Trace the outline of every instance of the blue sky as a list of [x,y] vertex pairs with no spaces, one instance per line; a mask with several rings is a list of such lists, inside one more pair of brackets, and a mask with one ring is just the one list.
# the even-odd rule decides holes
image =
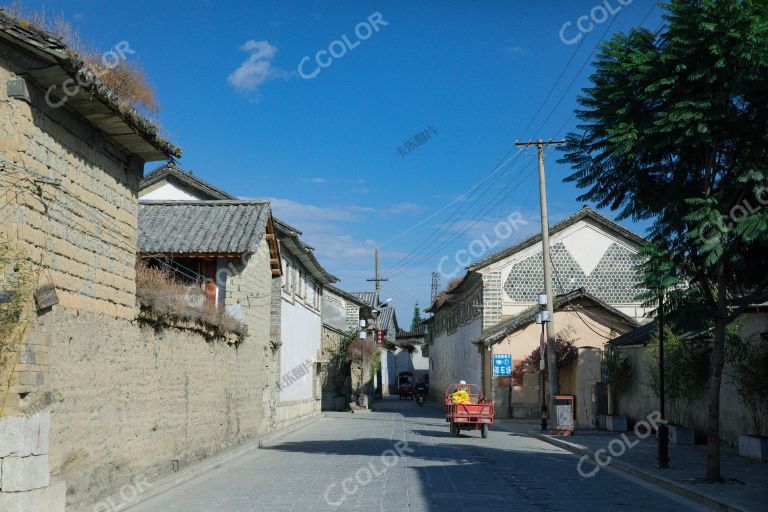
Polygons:
[[[23,2],[26,7],[63,13],[95,47],[104,50],[126,40],[157,90],[162,131],[184,150],[181,166],[241,198],[271,198],[275,215],[299,228],[327,268],[341,279],[339,286],[348,290],[369,289],[373,270],[373,250],[380,247],[384,298],[393,298],[401,324],[407,326],[416,299],[424,308],[429,301],[431,273],[441,267],[444,285],[467,257],[473,261],[538,231],[538,200],[534,151],[516,153],[516,139],[560,137],[575,125],[571,114],[590,73],[589,56],[601,36],[640,25],[657,29],[662,13],[652,0],[490,1],[291,2],[135,1],[129,3],[70,1]],[[547,155],[550,216],[553,223],[581,207],[576,187],[561,181],[569,169],[556,163],[558,152]],[[337,55],[326,68],[317,67],[316,53],[330,48]],[[423,143],[405,153],[406,142],[424,129],[430,131]],[[578,43],[565,44],[581,35],[577,23],[581,15],[597,20],[582,19],[582,27],[595,26]],[[507,155],[512,157],[489,178],[474,189]],[[562,72],[562,77],[546,102],[542,103]],[[353,48],[342,50],[343,35]],[[643,226],[625,225],[642,233]],[[319,61],[328,64],[325,52]]]

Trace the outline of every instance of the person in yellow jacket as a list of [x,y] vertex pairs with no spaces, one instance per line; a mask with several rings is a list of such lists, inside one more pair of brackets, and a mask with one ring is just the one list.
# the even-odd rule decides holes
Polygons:
[[470,396],[465,386],[467,385],[466,381],[462,380],[459,383],[459,388],[451,396],[452,400],[454,404],[462,404],[470,402]]

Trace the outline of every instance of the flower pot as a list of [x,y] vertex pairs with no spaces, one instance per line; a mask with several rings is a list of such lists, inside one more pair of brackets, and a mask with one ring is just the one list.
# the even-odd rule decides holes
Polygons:
[[606,430],[610,431],[619,432],[627,432],[627,418],[624,416],[612,416],[608,415],[605,420],[606,424]]
[[741,435],[739,438],[739,455],[754,460],[762,462],[768,462],[768,438],[748,435]]
[[676,425],[668,425],[669,435],[669,439],[670,445],[680,446],[681,445],[695,445],[695,432],[692,427]]

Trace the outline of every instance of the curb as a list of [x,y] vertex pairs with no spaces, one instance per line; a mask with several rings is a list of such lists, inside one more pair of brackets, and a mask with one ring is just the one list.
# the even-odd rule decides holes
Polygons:
[[[624,463],[612,458],[607,465],[615,469],[623,472],[691,500],[705,506],[725,512],[748,512],[743,509],[740,509],[711,497],[698,493],[670,479],[652,474],[628,463]],[[599,464],[595,458],[595,453],[584,447],[535,431],[527,431],[530,436],[578,455],[586,456],[592,461]]]
[[162,494],[205,473],[216,469],[227,463],[255,450],[261,449],[265,444],[307,427],[325,417],[324,413],[316,413],[312,415],[287,426],[279,430],[241,444],[195,463],[177,472],[166,475],[150,483],[151,487],[127,500],[123,499],[119,493],[78,509],[82,512],[88,512],[95,511],[97,505],[109,503],[110,507],[106,509],[100,509],[106,512],[119,512],[130,509],[152,498]]

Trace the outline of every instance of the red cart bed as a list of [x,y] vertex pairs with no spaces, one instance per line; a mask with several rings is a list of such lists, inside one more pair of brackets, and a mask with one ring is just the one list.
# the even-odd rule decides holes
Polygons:
[[[472,384],[452,384],[445,390],[446,421],[450,423],[450,432],[452,436],[457,436],[461,430],[480,430],[483,438],[487,438],[488,425],[493,423],[494,411],[494,403],[486,400],[479,392],[479,386]],[[460,389],[466,389],[470,396],[470,402],[459,404],[454,403],[452,397],[453,393]]]

